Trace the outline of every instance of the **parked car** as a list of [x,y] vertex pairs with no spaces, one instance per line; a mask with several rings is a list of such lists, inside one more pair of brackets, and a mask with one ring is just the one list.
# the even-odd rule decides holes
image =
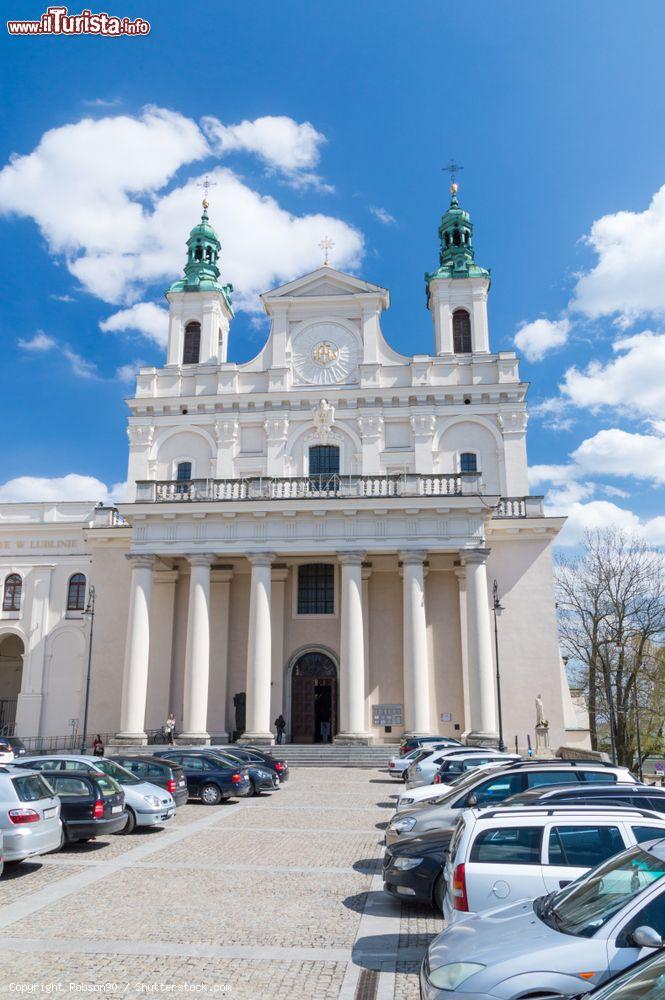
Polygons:
[[500,902],[535,897],[564,887],[597,865],[633,844],[665,836],[665,818],[649,810],[600,806],[505,807],[496,809],[469,809],[462,813],[445,856],[444,875],[445,889],[443,911],[448,925],[462,914],[490,909]]
[[425,1000],[448,1000],[452,992],[469,1000],[514,1000],[525,997],[577,996],[665,944],[665,838],[628,848],[606,861],[565,888],[536,898],[498,906],[482,913],[472,914],[447,928],[429,944],[420,972],[421,997]]
[[132,833],[136,827],[161,825],[169,821],[175,813],[175,801],[169,792],[151,783],[141,780],[117,763],[107,758],[102,758],[91,755],[58,754],[23,758],[15,766],[32,768],[40,771],[67,770],[75,771],[79,770],[100,772],[108,775],[120,784],[125,794],[125,807],[127,814],[127,821],[123,832],[127,834]]
[[665,951],[659,951],[636,963],[628,969],[614,976],[606,983],[580,996],[579,1000],[661,1000],[665,995]]
[[13,762],[15,758],[14,752],[9,742],[6,738],[0,738],[0,764],[8,764]]
[[496,762],[503,763],[510,761],[517,761],[522,759],[520,755],[490,750],[478,751],[466,749],[461,751],[457,750],[453,752],[437,750],[423,758],[412,763],[405,774],[405,781],[409,789],[433,783],[438,775],[439,780],[435,783],[445,787],[450,785],[452,779],[465,771],[484,764]]
[[216,747],[214,751],[208,751],[236,767],[243,767],[247,769],[250,779],[250,796],[259,795],[265,792],[271,792],[279,787],[279,779],[275,771],[268,768],[264,761],[258,761],[254,759],[247,759],[231,750],[226,751]]
[[406,754],[402,755],[401,753],[391,758],[388,763],[388,769],[391,776],[399,778],[403,780],[407,770],[411,764],[437,749],[444,749],[447,744],[437,744],[422,746],[418,745]]
[[2,854],[5,863],[22,861],[27,858],[57,850],[61,846],[62,832],[60,817],[60,802],[49,785],[36,771],[19,769],[14,766],[1,765],[0,770],[0,829],[2,833]]
[[4,869],[3,842],[3,833],[0,827],[0,877],[2,876]]
[[403,737],[400,743],[399,754],[403,756],[419,746],[427,745],[432,743],[437,744],[454,746],[455,745],[462,746],[460,741],[450,737],[442,737],[433,735],[425,736]]
[[210,750],[220,750],[231,753],[239,759],[248,762],[252,761],[261,762],[266,765],[269,769],[273,770],[279,779],[280,784],[289,779],[289,769],[287,761],[283,758],[279,757],[275,757],[267,751],[257,747],[247,746],[240,746],[236,744],[229,744],[216,747],[211,747]]
[[463,782],[443,794],[441,798],[425,802],[406,811],[395,814],[386,830],[386,844],[390,845],[403,835],[417,836],[431,829],[452,829],[455,825],[461,809],[474,807],[499,805],[506,799],[529,787],[584,782],[614,783],[619,781],[634,784],[636,780],[625,767],[616,767],[595,761],[534,761],[530,760],[499,766],[489,774],[476,774],[472,771],[467,782]]
[[15,759],[26,755],[27,751],[23,742],[19,737],[13,736],[2,737],[3,741],[9,744],[14,754]]
[[223,760],[215,753],[204,751],[182,750],[176,749],[156,751],[154,756],[172,761],[182,767],[185,773],[190,796],[198,798],[206,805],[217,805],[223,800],[232,797],[244,797],[250,794],[251,783],[248,769]]
[[177,808],[186,803],[189,796],[187,784],[183,769],[178,765],[151,755],[135,754],[113,754],[108,759],[116,762],[141,780],[147,781],[164,789],[172,795]]
[[60,815],[63,831],[62,844],[82,842],[101,836],[108,836],[122,831],[127,823],[127,814],[125,810],[125,796],[121,786],[108,775],[92,771],[68,771],[58,770],[40,772],[60,801]]
[[383,862],[383,890],[405,901],[420,902],[442,908],[445,888],[443,877],[443,858],[451,839],[450,830],[432,830],[418,837],[405,837],[385,850]]
[[[406,789],[398,795],[396,807],[398,812],[417,807],[421,804],[441,798],[447,792],[437,783],[421,786],[411,789]],[[502,762],[492,762],[468,769],[450,780],[449,789],[460,787],[471,776],[475,776],[482,771],[486,773],[495,769],[500,766]]]
[[558,805],[568,804],[577,805],[632,806],[645,809],[651,809],[665,814],[665,789],[644,784],[588,785],[580,784],[576,787],[571,785],[560,788],[539,788],[531,789],[511,797],[505,801],[504,805],[514,805],[518,806],[547,804]]

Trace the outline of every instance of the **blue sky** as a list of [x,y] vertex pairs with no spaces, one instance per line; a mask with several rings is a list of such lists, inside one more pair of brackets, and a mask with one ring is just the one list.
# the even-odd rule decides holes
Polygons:
[[[5,279],[0,315],[5,361],[1,371],[4,414],[2,500],[89,494],[104,487],[63,476],[91,477],[110,488],[126,475],[125,405],[136,363],[161,364],[163,291],[184,263],[184,241],[199,212],[197,179],[212,174],[211,216],[222,241],[222,275],[237,287],[231,360],[248,360],[267,335],[255,302],[257,293],[317,266],[319,239],[328,231],[337,243],[331,262],[390,288],[392,304],[383,326],[390,343],[407,354],[433,350],[432,325],[425,305],[423,274],[437,263],[437,225],[447,202],[447,177],[440,169],[453,155],[462,163],[460,201],[473,215],[477,260],[492,271],[490,326],[493,350],[523,349],[522,376],[530,382],[529,458],[535,468],[532,492],[546,492],[551,510],[570,514],[569,542],[586,526],[614,521],[665,545],[662,486],[665,479],[665,211],[665,71],[661,54],[665,11],[655,2],[478,2],[472,5],[366,0],[362,3],[217,3],[204,10],[162,1],[103,3],[109,13],[148,19],[153,29],[147,38],[3,37],[1,71],[5,95],[0,120],[0,250]],[[7,0],[5,16],[39,17],[45,7],[25,0]]]

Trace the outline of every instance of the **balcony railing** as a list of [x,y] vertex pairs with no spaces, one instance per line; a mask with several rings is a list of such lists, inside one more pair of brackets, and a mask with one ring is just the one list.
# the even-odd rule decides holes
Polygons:
[[543,496],[527,496],[525,497],[505,497],[501,498],[493,514],[494,517],[501,518],[517,518],[536,517],[543,516]]
[[477,495],[481,492],[480,473],[462,473],[423,475],[405,473],[399,474],[370,476],[350,475],[315,475],[303,477],[250,477],[234,479],[197,479],[185,481],[137,481],[136,502],[176,502],[318,499],[353,498],[430,497]]

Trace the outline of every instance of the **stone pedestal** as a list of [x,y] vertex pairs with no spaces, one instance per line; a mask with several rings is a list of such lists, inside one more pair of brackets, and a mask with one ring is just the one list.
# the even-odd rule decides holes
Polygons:
[[535,753],[536,757],[550,757],[549,738],[549,727],[540,725],[535,727]]

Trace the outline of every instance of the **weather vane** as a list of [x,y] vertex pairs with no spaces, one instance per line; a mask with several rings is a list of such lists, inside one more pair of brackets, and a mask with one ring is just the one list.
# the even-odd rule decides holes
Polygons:
[[209,207],[208,194],[210,187],[216,186],[216,182],[211,182],[207,174],[204,180],[205,181],[197,183],[197,187],[198,186],[204,189],[204,197],[202,203],[204,209],[207,209]]
[[329,252],[335,245],[334,241],[333,241],[327,236],[323,237],[325,238],[317,245],[324,251],[324,265],[329,265]]
[[455,162],[454,158],[451,158],[449,165],[442,168],[442,170],[450,173],[451,181],[450,189],[452,193],[456,192],[458,186],[456,180],[457,173],[465,168]]

